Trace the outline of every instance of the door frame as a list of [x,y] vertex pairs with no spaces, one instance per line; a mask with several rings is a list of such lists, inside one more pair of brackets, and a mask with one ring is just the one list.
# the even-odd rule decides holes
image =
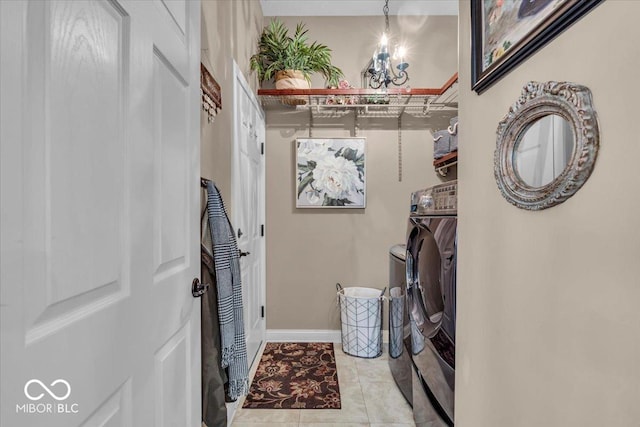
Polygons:
[[[235,59],[231,58],[233,73],[233,100],[232,123],[233,130],[231,164],[231,222],[236,225],[238,221],[239,192],[241,188],[238,184],[239,171],[237,169],[239,154],[239,129],[240,125],[239,100],[236,95],[239,85],[250,96],[250,100],[254,105],[261,121],[265,126],[258,129],[264,129],[258,136],[262,141],[264,148],[262,152],[262,168],[260,177],[262,185],[259,197],[261,208],[259,214],[261,218],[259,222],[264,225],[265,230],[260,243],[260,257],[259,261],[261,265],[260,284],[260,303],[264,309],[264,315],[261,321],[261,341],[264,345],[266,337],[266,321],[267,317],[266,308],[266,187],[266,115],[254,92],[251,88]],[[257,361],[255,356],[249,363],[250,370]],[[244,315],[245,323],[248,316]],[[259,349],[256,355],[260,353]]]

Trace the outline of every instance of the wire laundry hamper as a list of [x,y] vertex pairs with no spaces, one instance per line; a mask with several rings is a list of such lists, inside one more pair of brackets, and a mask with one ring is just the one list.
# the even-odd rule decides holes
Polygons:
[[402,354],[403,348],[403,332],[404,322],[405,295],[400,287],[390,288],[389,297],[389,357],[396,358]]
[[381,291],[379,289],[359,287],[350,287],[344,288],[337,282],[336,287],[341,316],[341,335],[343,351],[347,354],[364,358],[372,358],[379,357],[382,353],[382,320],[384,295],[386,288]]

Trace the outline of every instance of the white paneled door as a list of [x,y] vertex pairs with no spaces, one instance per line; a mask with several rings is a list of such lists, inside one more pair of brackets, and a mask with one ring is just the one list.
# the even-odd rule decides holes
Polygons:
[[1,337],[1,426],[18,427],[124,426],[129,427],[159,426],[194,427],[200,424],[200,301],[191,296],[191,281],[199,275],[199,87],[200,3],[194,1],[170,0],[54,0],[50,1],[0,1],[1,71]]
[[244,316],[249,364],[254,359],[265,336],[265,323],[264,315],[266,270],[265,261],[264,221],[265,217],[265,177],[264,158],[265,126],[264,114],[256,98],[236,64],[234,62],[234,129],[232,191],[232,222],[234,226],[241,255],[240,263],[243,289]]

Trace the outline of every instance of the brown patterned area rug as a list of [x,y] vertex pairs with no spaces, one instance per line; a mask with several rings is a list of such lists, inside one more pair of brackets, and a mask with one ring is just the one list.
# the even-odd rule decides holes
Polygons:
[[285,409],[341,409],[341,403],[333,343],[267,343],[248,394],[242,408]]

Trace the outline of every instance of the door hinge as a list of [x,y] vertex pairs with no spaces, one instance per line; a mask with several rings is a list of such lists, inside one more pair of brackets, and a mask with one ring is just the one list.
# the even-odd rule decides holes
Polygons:
[[261,155],[264,155],[264,143],[265,142],[261,143]]
[[260,234],[263,238],[264,237],[265,229],[264,223],[263,225],[262,223],[260,230]]
[[265,307],[263,306],[261,306],[261,318],[265,318]]

